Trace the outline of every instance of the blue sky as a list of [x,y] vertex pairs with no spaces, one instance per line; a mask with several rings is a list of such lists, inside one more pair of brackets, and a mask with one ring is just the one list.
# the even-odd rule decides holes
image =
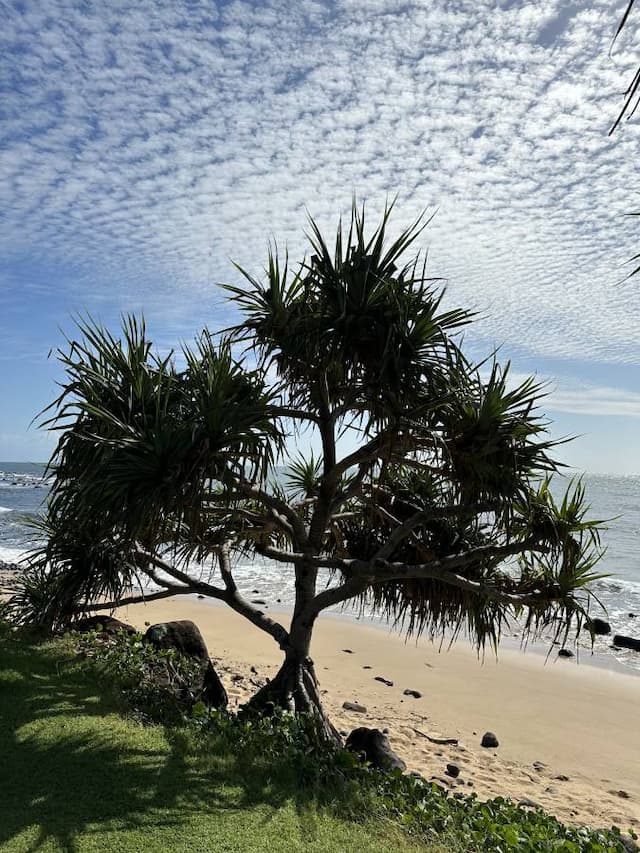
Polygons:
[[296,257],[302,253],[306,209],[331,231],[355,191],[375,214],[396,192],[398,228],[424,209],[438,212],[423,241],[433,274],[447,278],[447,302],[475,308],[480,317],[465,339],[477,356],[499,346],[518,374],[532,372],[553,380],[545,407],[556,435],[579,434],[560,454],[580,470],[640,472],[640,279],[624,282],[624,261],[640,249],[640,222],[624,214],[639,208],[637,157],[640,126],[631,121],[612,139],[606,135],[640,51],[640,10],[611,57],[608,48],[626,0],[490,2],[479,0],[345,0],[341,2],[98,2],[0,0],[0,459],[45,459],[53,439],[28,427],[31,417],[55,395],[56,365],[47,355],[72,328],[71,315],[86,311],[112,325],[124,311],[144,309],[152,333],[163,348],[188,338],[205,323],[215,329],[232,318],[217,283],[239,281],[230,260],[259,272],[272,235]]

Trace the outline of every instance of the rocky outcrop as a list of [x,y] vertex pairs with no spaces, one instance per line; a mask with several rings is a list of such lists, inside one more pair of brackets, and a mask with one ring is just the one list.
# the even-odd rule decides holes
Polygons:
[[605,620],[598,618],[594,618],[587,621],[587,629],[593,634],[603,636],[611,634],[611,628],[610,623]]

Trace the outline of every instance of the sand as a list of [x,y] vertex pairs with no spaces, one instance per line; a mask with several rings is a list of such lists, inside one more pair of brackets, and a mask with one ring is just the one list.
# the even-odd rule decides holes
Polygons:
[[[345,733],[360,725],[389,729],[390,742],[411,770],[436,779],[454,791],[475,792],[482,799],[498,796],[532,800],[565,822],[599,826],[640,827],[640,677],[591,665],[571,659],[560,659],[514,649],[501,649],[498,661],[489,653],[483,663],[462,640],[449,651],[425,640],[404,642],[403,638],[384,629],[347,619],[320,617],[315,630],[312,652],[325,704],[335,725]],[[137,626],[174,619],[192,619],[201,629],[213,660],[229,693],[232,709],[247,698],[261,679],[274,676],[282,657],[275,641],[227,608],[190,597],[122,608],[116,616]],[[480,740],[485,731],[495,732],[500,744],[498,749],[481,749]],[[367,713],[348,712],[341,707],[344,700],[365,705]],[[458,764],[462,772],[456,781],[444,774],[448,761]],[[458,738],[458,745],[438,745],[425,736]],[[423,694],[418,699],[402,695],[407,687]],[[287,623],[287,616],[269,611],[270,615]],[[377,675],[394,683],[391,687],[375,680]]]

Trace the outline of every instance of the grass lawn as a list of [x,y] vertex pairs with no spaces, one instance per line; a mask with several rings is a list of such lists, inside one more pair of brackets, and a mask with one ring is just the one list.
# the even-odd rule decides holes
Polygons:
[[309,795],[294,785],[282,787],[258,774],[239,774],[228,755],[193,756],[179,734],[121,718],[59,645],[29,645],[7,637],[0,639],[0,850],[4,853],[117,851],[121,853],[165,851],[270,851],[313,851],[334,853],[434,849],[412,844],[397,829],[343,821],[318,808]]

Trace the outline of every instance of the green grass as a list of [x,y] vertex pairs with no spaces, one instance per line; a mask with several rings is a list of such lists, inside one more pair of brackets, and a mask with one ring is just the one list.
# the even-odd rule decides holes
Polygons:
[[247,851],[316,851],[324,853],[355,851],[437,850],[444,853],[444,849],[414,845],[398,829],[382,824],[348,822],[320,809],[303,787],[269,780],[263,774],[239,773],[231,757],[223,754],[194,755],[181,732],[155,726],[144,726],[119,716],[100,691],[60,645],[31,645],[6,637],[0,640],[0,849],[4,853],[117,851],[121,853],[165,851]]

